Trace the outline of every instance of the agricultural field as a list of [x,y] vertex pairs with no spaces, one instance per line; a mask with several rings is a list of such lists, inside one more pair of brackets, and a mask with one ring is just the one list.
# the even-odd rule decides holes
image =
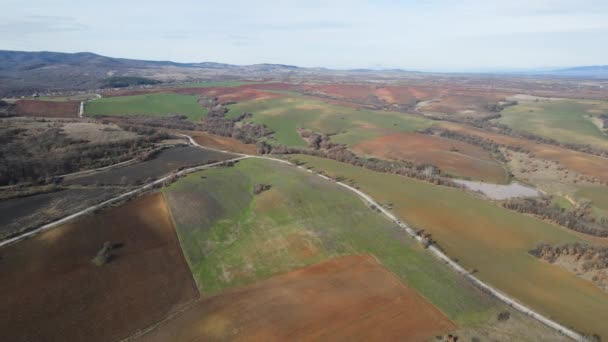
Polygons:
[[492,91],[453,89],[445,89],[438,96],[430,100],[418,104],[417,109],[418,111],[429,115],[441,117],[446,116],[454,118],[482,118],[497,114],[492,110],[492,106],[497,104],[510,94]]
[[38,99],[36,100],[51,101],[56,101],[60,102],[71,101],[85,101],[95,99],[98,97],[94,94],[90,93],[85,93],[83,94],[64,95],[56,96],[41,96],[35,99]]
[[353,146],[353,150],[361,154],[393,160],[406,160],[421,164],[432,164],[439,167],[443,171],[457,177],[462,177],[494,183],[505,183],[508,179],[508,174],[504,167],[492,157],[490,153],[477,146],[460,141],[416,133],[396,133],[365,141]]
[[16,114],[20,116],[33,117],[65,118],[77,118],[79,113],[80,102],[76,101],[67,101],[63,102],[53,101],[31,100],[18,100],[16,103]]
[[201,165],[234,158],[235,156],[224,153],[201,149],[196,147],[188,146],[175,146],[163,150],[151,159],[143,162],[115,168],[89,175],[71,178],[63,183],[70,185],[128,185],[141,184],[164,176],[171,172],[184,168]]
[[158,116],[181,115],[187,116],[189,120],[195,122],[199,121],[206,116],[206,109],[198,103],[198,96],[176,94],[172,93],[153,93],[149,94],[110,97],[102,98],[85,104],[85,116],[106,115],[143,115]]
[[191,131],[167,130],[172,133],[185,134],[190,136],[199,144],[203,146],[231,152],[248,154],[252,155],[257,154],[255,145],[251,144],[245,144],[234,138],[215,135],[200,131]]
[[383,86],[355,84],[314,84],[312,85],[306,85],[302,87],[303,91],[312,96],[325,97],[357,103],[373,105],[386,105],[393,104],[412,105],[419,101],[431,99],[437,94],[437,89],[426,87],[404,86]]
[[447,122],[441,122],[434,125],[442,128],[491,140],[503,145],[518,147],[522,147],[528,150],[537,158],[552,161],[556,161],[566,168],[577,172],[582,175],[596,178],[604,182],[608,182],[608,163],[606,158],[567,149],[556,146],[545,144],[540,144],[522,139],[491,132],[485,131],[465,125]]
[[[353,194],[332,183],[304,171],[276,162],[257,159],[246,159],[229,168],[217,168],[191,174],[163,189],[169,205],[186,258],[202,293],[207,296],[235,286],[248,285],[258,280],[316,263],[336,256],[363,253],[370,253],[408,285],[414,288],[458,323],[480,322],[495,309],[496,304],[466,283],[444,265],[435,261],[421,246],[386,219],[368,208]],[[254,196],[253,190],[256,184],[268,184],[271,188]]]
[[242,81],[207,81],[203,82],[196,82],[184,83],[179,85],[180,87],[193,88],[197,88],[220,87],[235,87],[252,84],[254,82]]
[[438,335],[444,335],[457,328],[447,317],[412,289],[404,285],[371,255],[355,255],[336,258],[274,277],[206,299],[145,335],[140,340],[147,341],[240,340],[274,341],[283,340],[321,340],[332,341],[354,338],[364,340],[399,340],[422,341]]
[[[121,340],[162,319],[182,306],[198,298],[198,292],[183,257],[162,194],[152,194],[134,200],[120,207],[111,208],[43,233],[19,243],[0,248],[2,271],[0,275],[0,291],[5,295],[0,310],[0,319],[3,339],[9,341],[39,341],[44,340],[67,341],[98,341]],[[106,242],[113,245],[105,264],[98,266],[91,261]]]
[[112,188],[98,188],[96,189],[65,189],[52,192],[37,194],[29,196],[6,199],[0,200],[0,239],[35,228],[44,224],[58,219],[113,197],[124,191],[124,190]]
[[340,176],[353,181],[360,189],[373,197],[381,203],[391,203],[396,214],[417,229],[422,229],[431,234],[445,252],[483,280],[535,309],[564,324],[586,333],[595,333],[608,337],[608,330],[602,318],[608,316],[608,295],[590,282],[580,279],[557,266],[541,262],[527,253],[541,243],[559,244],[569,242],[584,242],[603,245],[608,244],[608,240],[579,234],[528,216],[510,211],[459,189],[437,186],[395,175],[383,174],[320,158],[302,155],[293,157],[316,169],[333,176]]
[[498,122],[508,125],[515,130],[528,132],[565,143],[587,144],[601,148],[608,148],[608,135],[593,122],[593,118],[601,114],[608,114],[608,102],[583,100],[555,99],[548,100],[544,99],[537,102],[529,101],[507,108],[501,112],[502,116]]
[[289,146],[306,146],[305,141],[297,134],[297,128],[306,128],[323,133],[332,134],[332,142],[353,145],[365,140],[396,132],[410,132],[426,128],[431,125],[431,121],[423,118],[396,112],[376,111],[340,106],[301,96],[285,96],[268,100],[259,100],[242,102],[229,106],[228,117],[235,117],[245,112],[253,114],[252,121],[266,125],[275,132],[274,135],[279,142]]
[[608,218],[608,187],[598,186],[582,186],[575,194],[576,200],[587,200],[591,201],[593,211],[596,217],[603,217]]

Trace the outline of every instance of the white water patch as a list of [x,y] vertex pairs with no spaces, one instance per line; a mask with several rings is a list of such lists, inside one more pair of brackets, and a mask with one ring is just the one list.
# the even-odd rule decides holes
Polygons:
[[541,192],[531,187],[525,186],[519,183],[514,182],[508,185],[493,184],[475,181],[457,180],[453,180],[454,182],[462,185],[466,188],[472,191],[477,191],[494,200],[503,200],[521,197],[536,197],[541,195]]

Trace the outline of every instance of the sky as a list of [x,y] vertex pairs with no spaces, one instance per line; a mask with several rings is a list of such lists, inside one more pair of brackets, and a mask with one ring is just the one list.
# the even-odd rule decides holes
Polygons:
[[80,52],[87,51],[113,57],[184,62],[200,62],[209,61],[235,64],[278,63],[307,67],[350,68],[396,68],[425,71],[493,71],[608,64],[608,0],[514,0],[504,1],[482,0],[440,1],[354,0],[296,1],[263,0],[251,1],[179,0],[165,1],[112,0],[86,1],[0,0],[0,50]]

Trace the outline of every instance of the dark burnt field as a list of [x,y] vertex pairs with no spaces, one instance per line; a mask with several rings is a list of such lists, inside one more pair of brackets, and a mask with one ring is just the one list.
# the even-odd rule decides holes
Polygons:
[[115,196],[127,190],[112,188],[97,188],[95,189],[69,189],[29,196],[7,199],[0,201],[0,238],[5,238],[9,236],[35,228],[48,222],[56,220],[73,213]]
[[188,146],[177,146],[162,151],[153,159],[139,163],[118,168],[94,174],[68,180],[64,183],[71,185],[128,185],[141,184],[163,176],[178,169],[201,165],[234,158],[234,156],[229,154],[201,149],[196,147]]

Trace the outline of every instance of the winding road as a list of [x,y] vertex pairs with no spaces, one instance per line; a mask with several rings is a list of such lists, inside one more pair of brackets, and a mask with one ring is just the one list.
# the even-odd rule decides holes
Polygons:
[[[194,146],[204,149],[219,152],[229,153],[239,157],[224,161],[190,168],[169,175],[108,200],[75,213],[15,237],[0,242],[0,247],[15,243],[39,233],[59,226],[69,221],[130,197],[151,189],[169,179],[175,176],[180,176],[205,169],[220,165],[224,163],[249,158],[265,159],[286,164],[316,175],[324,179],[335,183],[353,192],[370,205],[374,206],[398,226],[415,239],[422,242],[422,238],[414,230],[376,202],[373,198],[361,191],[347,184],[332,179],[328,177],[285,160],[264,156],[249,155],[212,148],[200,145],[190,136],[183,134],[179,134],[190,142]],[[586,341],[584,336],[572,330],[520,303],[516,300],[477,278],[435,246],[431,245],[427,248],[433,255],[445,263],[456,272],[460,274],[479,288],[491,294],[513,308],[533,318],[566,336],[578,341]]]

